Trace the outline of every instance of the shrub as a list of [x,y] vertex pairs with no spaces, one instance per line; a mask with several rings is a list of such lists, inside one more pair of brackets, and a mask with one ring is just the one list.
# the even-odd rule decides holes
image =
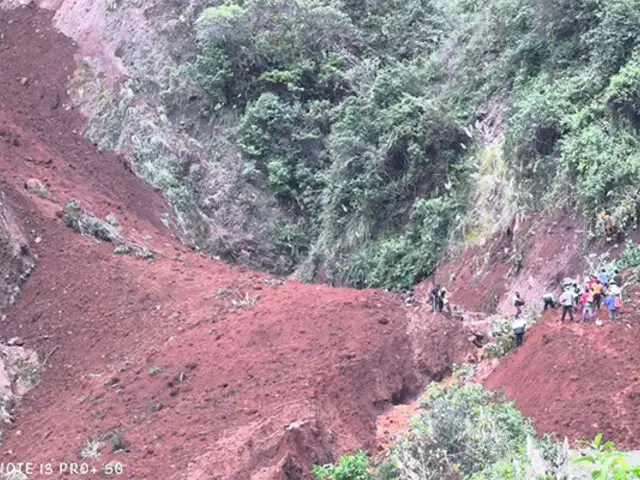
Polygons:
[[341,457],[336,465],[332,465],[314,466],[313,472],[317,480],[371,480],[372,476],[370,472],[370,460],[366,453],[361,451],[354,455]]
[[[411,426],[409,434],[398,443],[391,453],[391,460],[385,461],[385,475],[389,478],[437,479],[442,478],[470,478],[474,480],[502,479],[506,478],[521,479],[530,471],[531,461],[527,454],[527,444],[537,437],[530,421],[523,418],[512,402],[507,402],[502,395],[485,390],[481,385],[471,383],[464,385],[454,383],[449,386],[440,387],[433,385],[420,404],[425,410]],[[551,473],[563,460],[558,450],[547,437],[536,441],[549,465],[547,473]]]
[[640,266],[640,245],[630,240],[626,243],[626,248],[622,252],[616,264],[616,267],[621,270]]
[[603,434],[598,434],[592,443],[583,442],[587,447],[582,453],[583,456],[574,460],[573,464],[578,464],[585,463],[590,465],[592,469],[591,475],[593,479],[599,479],[606,480],[611,479],[618,480],[636,479],[640,478],[640,466],[632,466],[627,459],[628,455],[615,450],[615,444],[612,442],[603,442]]

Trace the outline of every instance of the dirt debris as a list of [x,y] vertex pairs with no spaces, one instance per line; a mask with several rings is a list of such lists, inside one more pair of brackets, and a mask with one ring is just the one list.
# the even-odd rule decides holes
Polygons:
[[[558,311],[547,311],[540,324],[526,334],[524,346],[499,364],[484,384],[493,389],[504,388],[522,412],[533,419],[536,429],[541,433],[556,433],[561,441],[565,436],[572,440],[591,440],[602,431],[606,440],[613,440],[618,448],[635,449],[639,447],[640,418],[636,413],[640,405],[640,352],[637,347],[637,337],[640,326],[635,317],[638,304],[638,290],[633,301],[622,307],[620,323],[612,325],[607,321],[604,309],[599,313],[605,324],[602,328],[592,324],[560,324]],[[623,322],[625,318],[633,322],[629,325]]]
[[[51,14],[27,7],[0,13],[0,29],[5,36],[0,46],[0,84],[0,129],[10,141],[0,141],[0,186],[5,190],[27,239],[42,238],[28,247],[39,262],[1,326],[0,335],[9,338],[18,336],[43,356],[50,351],[39,387],[25,395],[14,426],[8,429],[2,447],[8,461],[73,461],[86,446],[99,447],[91,440],[118,437],[127,448],[115,453],[103,446],[99,462],[124,461],[127,475],[140,479],[181,479],[311,478],[310,467],[359,448],[375,449],[377,414],[418,394],[428,380],[446,375],[452,365],[466,355],[470,344],[457,323],[447,320],[430,327],[431,317],[408,315],[400,297],[371,290],[357,291],[290,282],[211,261],[185,247],[162,221],[169,209],[158,193],[137,179],[119,156],[100,151],[79,136],[84,120],[69,104],[65,88],[75,68],[76,45],[51,28]],[[151,262],[140,262],[131,256],[115,255],[112,246],[69,230],[59,206],[79,197],[86,211],[101,219],[113,214],[119,226],[160,254]],[[24,190],[25,179],[35,178],[57,195],[59,205]],[[423,333],[412,341],[408,332],[411,327]]]

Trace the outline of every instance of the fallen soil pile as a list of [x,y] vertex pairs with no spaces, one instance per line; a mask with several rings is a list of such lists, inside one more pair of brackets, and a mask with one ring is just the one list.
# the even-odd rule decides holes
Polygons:
[[[405,308],[400,297],[373,291],[356,291],[288,282],[211,261],[181,244],[170,227],[167,205],[156,191],[141,183],[118,156],[99,152],[79,135],[84,119],[69,105],[65,87],[73,74],[75,45],[51,28],[51,15],[31,7],[0,12],[0,133],[0,187],[10,200],[27,248],[37,259],[36,266],[0,328],[2,340],[18,336],[42,358],[52,353],[39,386],[25,396],[14,425],[8,427],[2,449],[4,462],[70,462],[83,458],[99,468],[111,459],[124,463],[127,479],[235,479],[308,478],[311,464],[330,461],[348,450],[376,447],[376,416],[393,404],[407,402],[429,379],[440,379],[475,350],[458,322],[431,314],[420,307]],[[155,253],[151,259],[115,253],[113,244],[80,234],[67,226],[63,206],[77,198],[96,223],[105,217],[118,224],[118,234]],[[1,255],[0,265],[14,260],[12,256]],[[90,457],[100,451],[99,461]]]
[[[510,398],[514,399],[518,408],[526,415],[531,417],[539,433],[556,433],[560,438],[567,436],[571,441],[592,439],[602,431],[606,440],[613,440],[619,448],[632,449],[640,447],[640,418],[637,414],[640,403],[640,351],[637,345],[637,339],[640,328],[636,315],[639,297],[637,291],[631,293],[631,299],[622,308],[621,319],[630,322],[611,325],[607,320],[602,328],[595,325],[559,324],[560,311],[548,311],[538,325],[528,333],[524,346],[501,363],[485,382],[486,386],[493,389],[505,388]],[[601,319],[607,318],[604,309],[600,313]]]

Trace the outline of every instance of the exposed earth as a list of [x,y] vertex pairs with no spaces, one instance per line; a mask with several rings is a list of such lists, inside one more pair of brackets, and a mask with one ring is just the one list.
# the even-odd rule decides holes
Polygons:
[[[359,291],[304,284],[249,271],[206,258],[180,238],[169,206],[159,193],[138,179],[121,156],[101,151],[81,136],[85,120],[69,99],[68,88],[76,70],[78,46],[52,27],[52,13],[29,6],[0,11],[0,270],[0,308],[7,312],[0,325],[0,341],[16,339],[38,353],[41,365],[35,390],[9,388],[23,398],[4,427],[1,449],[4,462],[52,463],[85,460],[99,468],[112,459],[125,465],[124,479],[311,479],[310,468],[361,448],[375,453],[378,443],[388,443],[396,428],[403,429],[413,401],[429,381],[445,379],[454,364],[477,361],[472,332],[485,329],[483,314],[450,318],[432,314],[424,301],[428,282],[416,288],[418,303],[406,306],[401,296],[370,290]],[[634,297],[622,313],[630,323],[603,327],[556,324],[553,311],[527,337],[527,345],[501,363],[485,382],[491,388],[505,388],[525,414],[531,416],[539,430],[575,439],[590,438],[600,431],[625,448],[636,448],[640,425],[636,417],[640,392]],[[580,266],[579,222],[530,218],[486,253],[471,249],[442,267],[435,278],[451,287],[454,303],[471,311],[508,313],[510,293],[519,288],[530,305]],[[156,253],[151,259],[115,251],[112,243],[78,233],[67,226],[64,207],[73,199],[98,219],[111,218],[122,234]],[[404,413],[396,417],[389,413],[378,426],[377,418],[396,404]],[[89,445],[100,451],[100,458],[86,458]],[[522,250],[524,261],[513,263],[514,253]]]
[[[25,249],[37,258],[36,266],[1,326],[4,339],[18,336],[43,359],[52,352],[35,394],[28,394],[16,412],[17,424],[7,426],[2,449],[5,462],[75,462],[88,444],[103,442],[97,466],[116,459],[125,465],[127,478],[169,479],[252,478],[307,478],[312,464],[331,461],[348,450],[376,447],[376,416],[394,403],[403,403],[418,393],[429,379],[441,379],[475,350],[458,322],[405,306],[401,297],[380,292],[339,289],[290,282],[211,261],[181,244],[171,226],[169,209],[159,194],[136,178],[119,156],[100,152],[79,135],[84,119],[70,106],[65,88],[73,73],[75,44],[51,28],[51,14],[30,7],[1,12],[0,77],[0,164],[2,184],[24,236]],[[152,261],[114,253],[114,245],[81,235],[65,225],[63,206],[77,198],[82,208],[100,218],[111,214],[124,233],[157,252]]]
[[531,417],[538,432],[556,434],[561,440],[566,436],[570,441],[593,439],[600,431],[606,439],[614,441],[619,448],[633,450],[639,446],[640,419],[637,414],[640,403],[640,356],[636,340],[640,326],[637,321],[638,295],[636,290],[621,311],[619,323],[611,325],[603,308],[599,313],[604,324],[601,328],[593,324],[560,324],[560,311],[548,311],[538,326],[529,333],[524,346],[497,367],[485,382],[486,386],[493,389],[505,388],[509,397],[514,399],[517,407],[527,416]]

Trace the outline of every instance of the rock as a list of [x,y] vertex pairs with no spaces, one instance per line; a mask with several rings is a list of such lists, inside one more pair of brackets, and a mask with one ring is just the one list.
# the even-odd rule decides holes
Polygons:
[[41,243],[42,240],[41,237],[37,236],[39,237],[37,237],[34,239],[34,243],[38,244]]
[[19,337],[14,337],[8,340],[8,346],[22,346],[25,344],[24,340]]
[[44,186],[40,180],[33,178],[31,178],[25,181],[25,189],[29,191],[37,191],[44,190]]
[[389,324],[389,320],[386,318],[380,318],[379,320],[378,318],[378,323],[384,325],[385,325]]

